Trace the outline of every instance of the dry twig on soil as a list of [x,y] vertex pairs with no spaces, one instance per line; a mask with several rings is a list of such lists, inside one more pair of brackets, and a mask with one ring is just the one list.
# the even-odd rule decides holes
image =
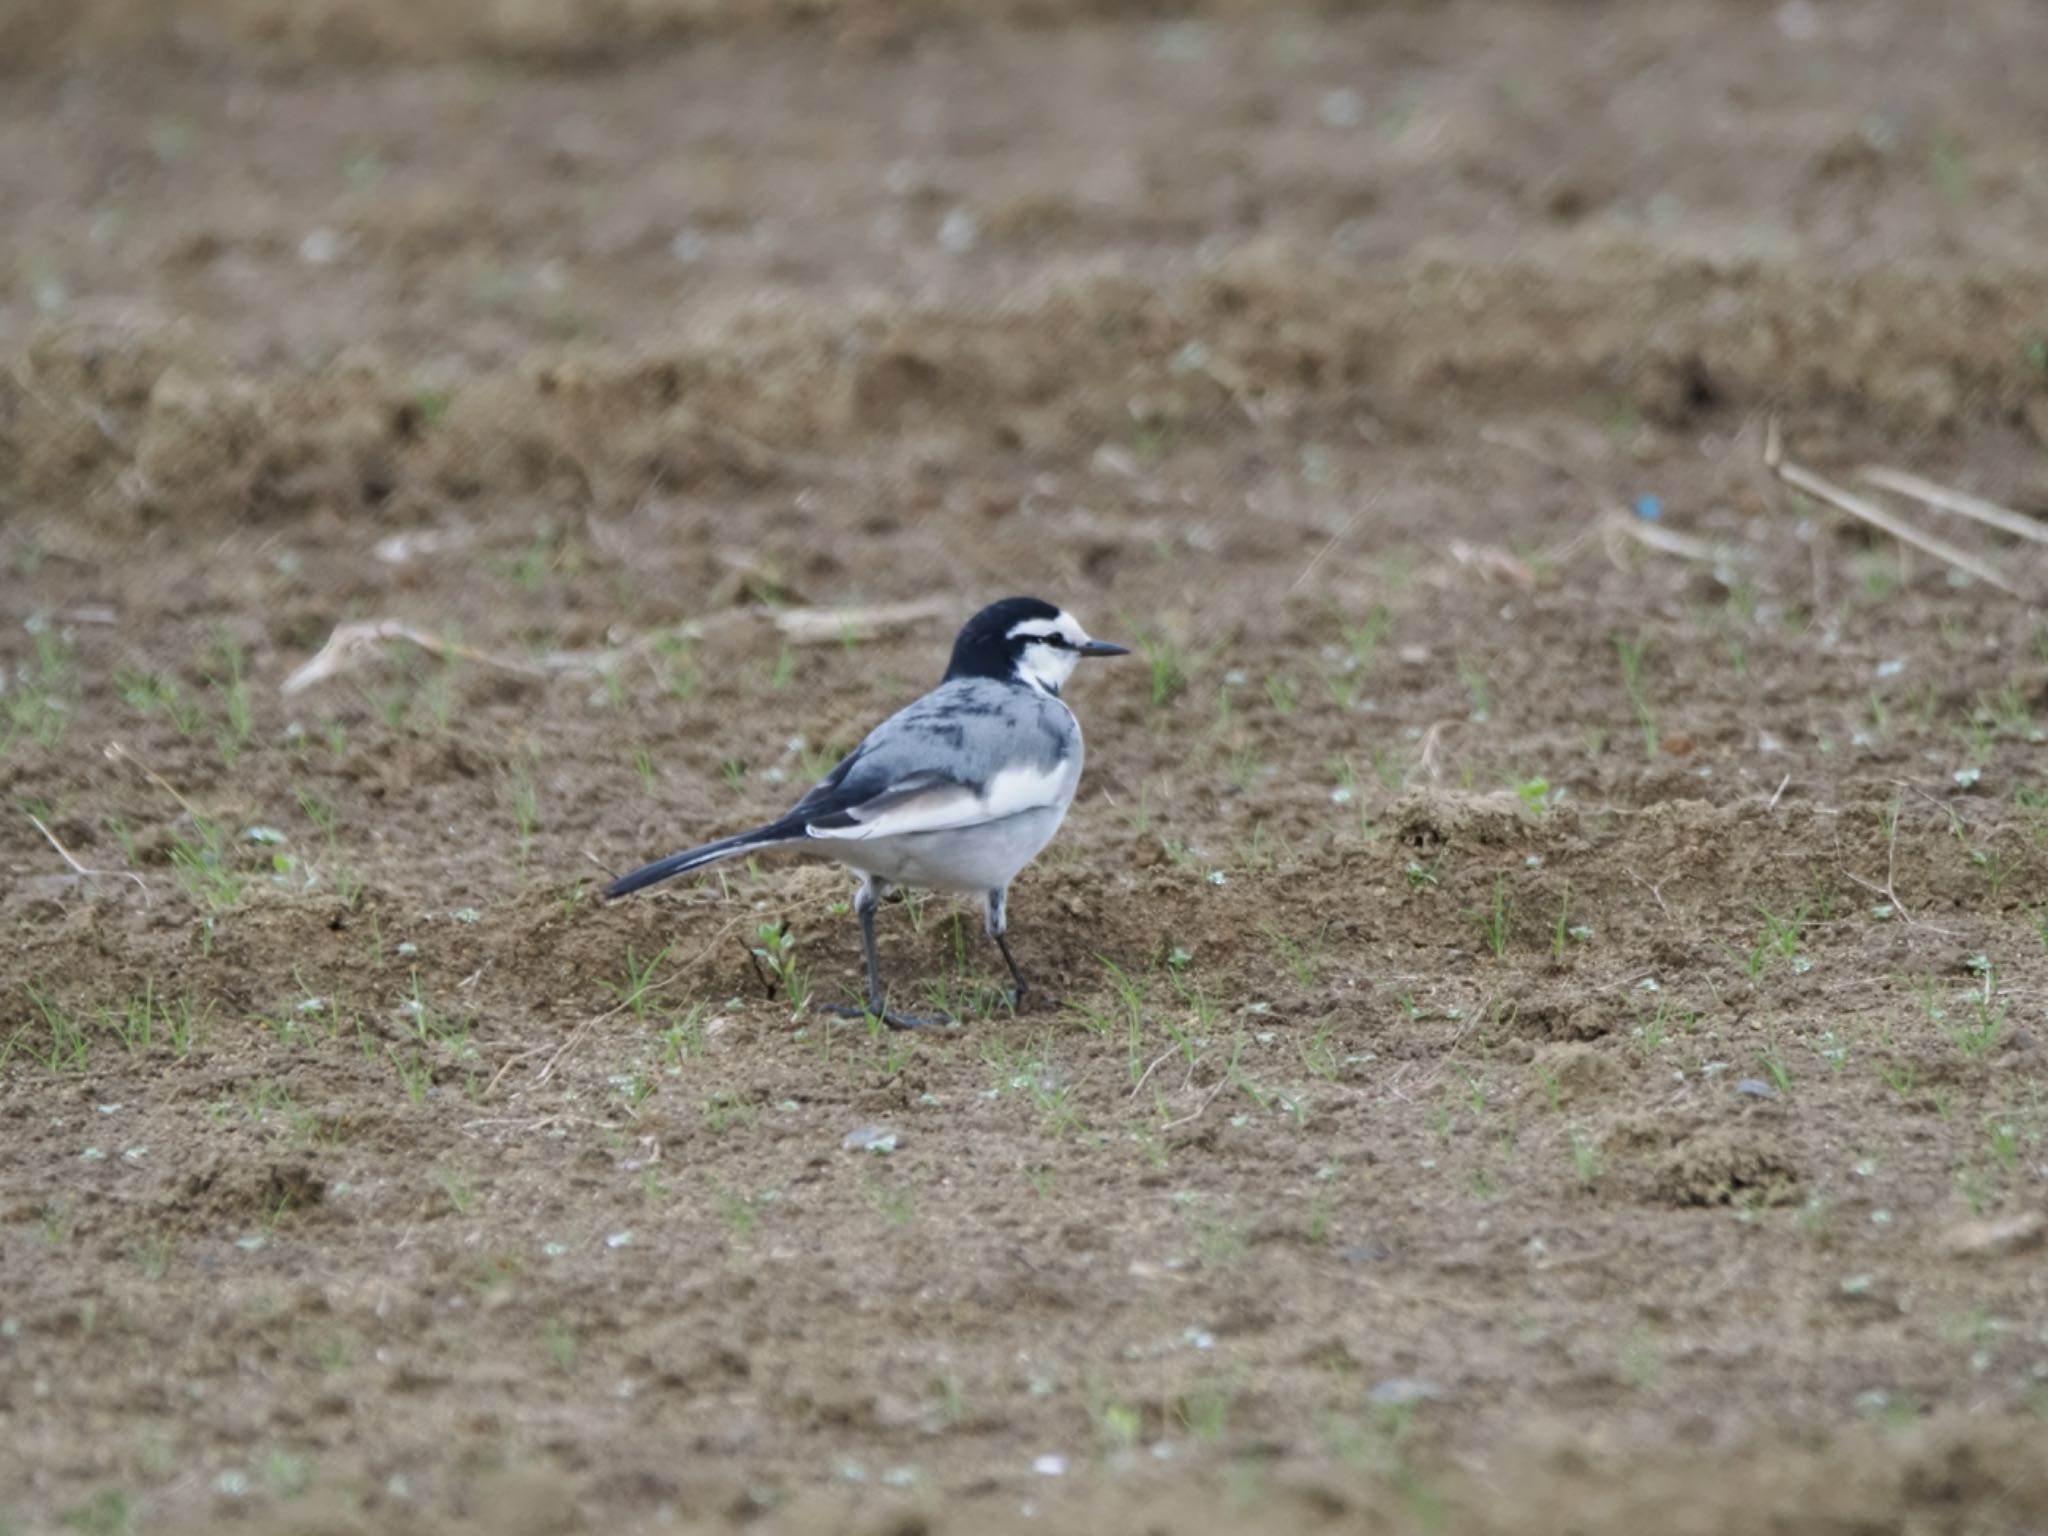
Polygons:
[[288,697],[340,673],[366,653],[379,653],[392,641],[408,643],[436,655],[470,661],[536,681],[560,677],[600,676],[622,659],[670,638],[701,639],[713,628],[764,618],[788,644],[810,646],[866,640],[958,611],[954,599],[938,597],[907,602],[841,609],[807,608],[735,610],[710,621],[681,625],[605,650],[550,652],[531,662],[487,654],[397,618],[343,623],[336,628],[319,651],[286,678],[279,689]]
[[1910,473],[1873,465],[1858,470],[1858,477],[1867,483],[1907,496],[1939,510],[1950,512],[2030,541],[2048,544],[2048,524],[1984,499],[1948,488]]
[[1874,502],[1842,488],[1816,474],[1784,458],[1779,426],[1774,419],[1767,429],[1763,463],[1780,481],[1871,525],[1990,586],[2014,596],[2021,595],[2018,588],[1993,566],[1970,552],[1925,533]]
[[343,670],[363,652],[380,650],[388,641],[404,641],[436,655],[467,660],[534,679],[545,679],[549,672],[520,662],[491,656],[399,619],[348,622],[337,626],[319,652],[286,678],[279,690],[288,697]]
[[151,901],[148,887],[140,875],[130,871],[110,871],[87,868],[71,854],[44,823],[32,813],[26,813],[30,821],[71,869],[81,876],[89,878],[123,878],[133,881],[142,892],[146,905]]
[[180,792],[158,773],[117,742],[110,742],[104,750],[109,760],[130,762],[150,781],[169,795],[189,815],[196,821],[206,820],[199,811]]

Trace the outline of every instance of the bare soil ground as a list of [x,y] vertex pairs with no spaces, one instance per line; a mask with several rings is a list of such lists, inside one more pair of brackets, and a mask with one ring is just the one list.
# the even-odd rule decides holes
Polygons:
[[[2040,612],[1775,485],[1759,465],[1764,415],[1831,476],[1879,459],[2039,514],[2048,504],[2046,14],[2030,3],[1450,5],[1123,15],[1108,7],[258,5],[20,7],[0,116],[0,646],[0,1530],[965,1530],[2011,1531],[2048,1529],[2048,769],[2048,632]],[[1013,589],[1046,594],[1143,652],[1075,683],[1090,770],[1063,837],[1012,895],[1019,956],[1057,1000],[1009,1011],[974,921],[937,900],[883,913],[888,973],[959,1026],[879,1037],[816,1012],[859,976],[845,878],[772,860],[607,908],[603,874],[775,812],[876,719],[935,679],[956,619]],[[466,647],[389,646],[289,696],[280,685],[345,622],[383,618]],[[937,598],[920,622],[791,635],[777,614]],[[1947,523],[2034,594],[2039,550]]]

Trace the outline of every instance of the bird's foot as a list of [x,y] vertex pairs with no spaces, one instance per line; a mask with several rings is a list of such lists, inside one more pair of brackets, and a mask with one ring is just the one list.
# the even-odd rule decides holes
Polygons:
[[879,1021],[891,1029],[914,1030],[954,1023],[952,1015],[942,1012],[919,1016],[873,1006],[845,1003],[829,1003],[821,1005],[821,1011],[840,1017]]

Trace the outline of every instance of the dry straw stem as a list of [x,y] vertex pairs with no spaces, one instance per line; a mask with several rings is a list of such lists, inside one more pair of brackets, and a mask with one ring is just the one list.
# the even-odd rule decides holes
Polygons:
[[688,623],[609,650],[547,653],[535,663],[498,656],[469,647],[397,618],[339,624],[319,651],[284,680],[279,690],[289,697],[342,672],[366,654],[381,654],[391,642],[404,642],[439,656],[469,661],[538,681],[561,676],[596,676],[621,659],[669,637],[699,639],[715,628],[765,617],[784,640],[794,645],[811,646],[863,640],[956,612],[959,605],[951,598],[930,598],[908,602],[841,609],[806,608],[737,610],[709,621]]
[[166,793],[190,816],[197,822],[205,819],[189,800],[164,778],[118,742],[110,742],[104,750],[105,756],[112,761],[125,761],[132,764],[149,780]]
[[2026,540],[2048,545],[2048,524],[1984,499],[1945,487],[1916,475],[1882,466],[1872,465],[1860,469],[1857,476],[1866,483],[1910,497],[1931,507],[1956,514]]
[[521,662],[491,656],[400,620],[388,619],[348,622],[337,626],[319,652],[285,679],[279,690],[289,697],[347,668],[362,652],[379,652],[390,641],[403,641],[444,657],[455,657],[540,680],[550,675],[547,671]]
[[962,606],[950,598],[931,598],[905,602],[844,609],[798,608],[765,611],[780,636],[794,645],[820,645],[872,639],[886,633],[960,613]]
[[146,905],[150,903],[148,887],[140,875],[130,871],[108,871],[88,868],[78,861],[61,843],[48,827],[35,814],[29,813],[28,819],[44,837],[69,867],[81,876],[89,878],[123,878],[133,881],[141,891]]
[[1743,558],[1742,552],[1644,521],[1625,511],[1612,511],[1603,516],[1600,526],[1604,546],[1611,560],[1619,564],[1619,540],[1626,538],[1658,552],[1718,567],[1725,567]]
[[1644,521],[1598,485],[1526,435],[1509,429],[1485,428],[1479,434],[1482,442],[1523,454],[1581,487],[1599,511],[1592,529],[1581,533],[1540,557],[1543,564],[1556,564],[1576,552],[1595,533],[1611,563],[1621,567],[1625,542],[1633,542],[1657,552],[1722,568],[1746,559],[1746,552]]
[[1802,467],[1784,459],[1779,425],[1774,418],[1768,426],[1764,450],[1764,465],[1780,481],[1877,528],[1992,587],[2016,597],[2021,595],[2018,588],[1992,565],[1973,554],[1923,532],[1879,505],[1844,489]]

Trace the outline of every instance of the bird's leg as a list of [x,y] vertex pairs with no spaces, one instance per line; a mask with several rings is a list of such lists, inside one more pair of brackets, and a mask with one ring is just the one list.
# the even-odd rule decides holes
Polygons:
[[885,1013],[885,995],[880,976],[876,935],[876,913],[880,898],[872,879],[864,879],[854,903],[863,942],[868,1008],[876,1017]]
[[890,889],[886,883],[864,873],[854,904],[862,935],[867,985],[866,1009],[846,1004],[824,1004],[824,1010],[841,1016],[876,1018],[893,1029],[916,1029],[930,1024],[952,1022],[944,1013],[924,1017],[888,1011],[880,973],[875,929],[877,907]]
[[998,947],[1012,975],[1015,985],[1012,1001],[1013,1008],[1021,1007],[1029,988],[1029,983],[1019,967],[1006,940],[1006,890],[1000,889],[988,892],[985,897],[985,930]]

